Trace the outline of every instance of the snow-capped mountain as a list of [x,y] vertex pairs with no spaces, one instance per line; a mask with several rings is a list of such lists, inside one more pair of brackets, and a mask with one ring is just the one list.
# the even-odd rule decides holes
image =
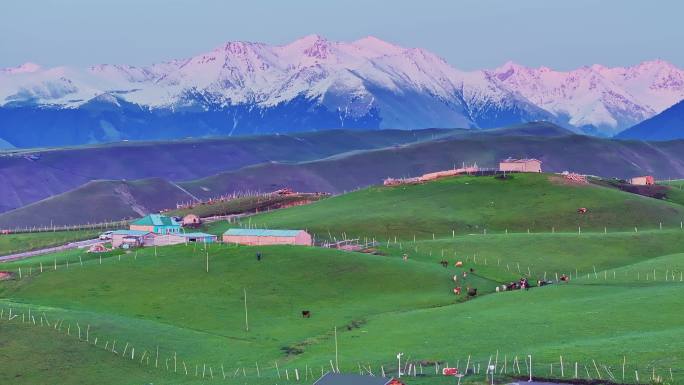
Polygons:
[[210,52],[185,59],[138,67],[123,65],[98,65],[83,69],[63,67],[45,68],[29,63],[14,68],[0,69],[0,138],[16,146],[73,144],[125,139],[157,139],[195,136],[297,131],[339,127],[360,129],[446,127],[488,128],[534,120],[550,120],[582,132],[610,135],[652,116],[684,98],[684,72],[666,62],[655,61],[628,68],[585,67],[569,72],[559,72],[544,68],[532,69],[509,63],[495,70],[460,71],[432,53],[416,48],[407,49],[370,37],[351,42],[333,42],[313,34],[283,46],[244,42],[230,42]]
[[636,66],[609,68],[599,65],[590,66],[567,72],[554,71],[544,67],[532,69],[510,63],[488,73],[504,84],[507,89],[518,93],[537,106],[554,114],[560,123],[591,133],[602,135],[613,135],[664,110],[684,98],[684,72],[667,62],[656,60],[642,63]]

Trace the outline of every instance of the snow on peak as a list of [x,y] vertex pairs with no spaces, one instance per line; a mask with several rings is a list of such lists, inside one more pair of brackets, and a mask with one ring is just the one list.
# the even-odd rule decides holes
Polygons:
[[25,63],[15,67],[11,67],[2,69],[0,71],[11,74],[33,73],[41,70],[41,66],[37,64],[30,62]]
[[350,43],[350,45],[365,53],[370,57],[375,57],[389,55],[397,55],[405,51],[404,48],[390,43],[373,36],[367,36]]
[[[370,35],[351,42],[335,42],[313,33],[280,46],[244,41],[227,42],[211,51],[188,58],[139,67],[124,65],[96,65],[83,70],[64,67],[45,69],[31,63],[0,70],[0,106],[10,102],[25,101],[68,107],[79,107],[89,100],[134,103],[150,107],[172,107],[192,103],[223,107],[237,105],[269,107],[301,97],[322,102],[329,109],[366,111],[377,107],[388,121],[386,110],[392,109],[399,127],[402,121],[397,117],[409,106],[437,99],[440,108],[454,108],[449,114],[466,113],[474,126],[474,111],[517,105],[543,112],[562,123],[578,127],[595,126],[608,135],[649,117],[684,99],[684,71],[661,59],[647,61],[631,67],[608,67],[596,64],[569,71],[558,71],[547,67],[531,68],[510,61],[493,70],[467,71],[458,70],[433,53],[420,48],[404,48]],[[388,94],[396,99],[386,102]]]

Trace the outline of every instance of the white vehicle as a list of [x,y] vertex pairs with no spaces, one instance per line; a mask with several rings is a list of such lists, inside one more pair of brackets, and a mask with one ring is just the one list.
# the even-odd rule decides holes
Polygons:
[[108,240],[112,239],[112,237],[113,231],[107,231],[99,235],[99,239],[102,240]]

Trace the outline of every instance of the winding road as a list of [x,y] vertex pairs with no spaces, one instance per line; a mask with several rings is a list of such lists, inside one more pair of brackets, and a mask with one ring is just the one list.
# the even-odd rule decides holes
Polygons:
[[64,245],[47,248],[24,252],[0,256],[0,263],[12,261],[31,257],[46,254],[70,249],[86,247],[96,243],[101,242],[99,239],[91,239],[87,240],[75,242],[71,242]]

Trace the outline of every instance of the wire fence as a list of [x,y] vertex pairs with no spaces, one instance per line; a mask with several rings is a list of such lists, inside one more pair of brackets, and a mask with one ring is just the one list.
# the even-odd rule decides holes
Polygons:
[[28,305],[11,304],[0,308],[0,321],[16,327],[41,328],[73,339],[78,343],[112,354],[113,359],[123,359],[164,374],[195,378],[213,382],[228,382],[256,380],[260,383],[312,383],[327,373],[341,373],[398,378],[409,384],[426,379],[438,379],[440,383],[459,384],[463,381],[496,384],[508,383],[512,380],[584,384],[674,384],[684,380],[684,369],[666,364],[674,363],[671,357],[665,357],[655,362],[652,357],[640,359],[624,355],[615,357],[611,360],[597,360],[584,353],[580,359],[560,355],[552,360],[547,354],[505,353],[498,351],[491,354],[467,355],[449,360],[427,360],[411,359],[410,355],[401,353],[394,359],[381,362],[370,362],[359,357],[352,360],[345,358],[343,362],[331,352],[329,359],[324,362],[294,363],[287,359],[264,362],[255,361],[248,364],[245,359],[230,365],[217,361],[215,357],[207,360],[185,357],[176,350],[164,344],[133,344],[118,332],[108,335],[89,323],[71,318],[64,314],[36,309]]

